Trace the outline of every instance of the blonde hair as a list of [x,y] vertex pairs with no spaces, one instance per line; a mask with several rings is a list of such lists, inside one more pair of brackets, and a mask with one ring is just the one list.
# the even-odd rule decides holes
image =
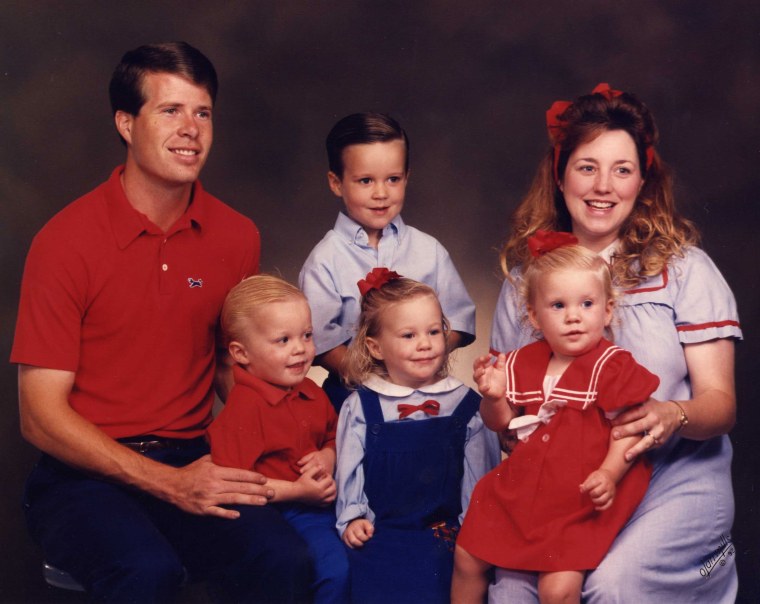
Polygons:
[[[651,111],[634,95],[627,93],[611,98],[598,93],[579,97],[560,117],[563,133],[557,165],[558,174],[562,175],[572,152],[580,145],[591,141],[604,132],[618,130],[626,131],[636,144],[644,183],[631,213],[620,228],[620,245],[614,255],[611,269],[615,286],[631,288],[647,278],[661,273],[673,256],[682,256],[686,247],[699,244],[699,233],[692,222],[680,216],[676,209],[671,172],[654,148],[659,136]],[[510,225],[511,235],[500,252],[500,264],[507,278],[511,267],[526,264],[530,255],[526,240],[538,230],[572,231],[572,224],[563,195],[554,177],[554,147],[550,147],[541,161],[528,193],[513,214]],[[652,147],[652,163],[646,168],[647,147]]]
[[[578,244],[558,247],[536,258],[530,258],[526,265],[518,284],[518,292],[525,309],[534,306],[536,292],[540,279],[555,272],[571,270],[589,272],[601,282],[605,298],[605,303],[611,300],[615,302],[617,297],[612,281],[612,277],[609,265],[596,253]],[[607,335],[612,340],[612,332],[609,328]],[[527,322],[527,313],[523,320]]]
[[299,288],[280,278],[272,275],[261,274],[244,279],[230,290],[223,305],[221,313],[221,325],[224,337],[224,346],[228,345],[230,341],[239,339],[246,330],[247,323],[259,308],[263,305],[295,298],[306,300],[305,296]]
[[[342,375],[346,384],[351,387],[358,387],[372,374],[387,378],[388,374],[384,363],[371,356],[367,343],[367,338],[376,337],[382,332],[384,312],[392,305],[412,300],[420,297],[429,296],[439,301],[433,289],[422,283],[404,277],[387,282],[378,289],[372,289],[363,296],[357,334],[350,343],[342,365]],[[441,380],[448,375],[449,354],[447,350],[444,354],[444,360],[436,376]],[[444,337],[448,339],[449,323],[441,311],[441,320],[443,325]]]

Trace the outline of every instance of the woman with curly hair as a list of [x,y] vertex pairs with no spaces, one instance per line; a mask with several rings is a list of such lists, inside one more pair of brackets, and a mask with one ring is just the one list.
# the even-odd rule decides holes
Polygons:
[[[511,232],[500,256],[506,276],[492,326],[491,351],[496,354],[519,348],[536,339],[517,294],[523,266],[530,255],[527,240],[539,230],[571,231],[582,245],[608,260],[619,296],[614,341],[660,378],[660,386],[648,401],[621,414],[613,420],[613,438],[640,437],[626,453],[628,460],[645,454],[654,466],[647,494],[598,567],[587,575],[581,597],[586,603],[666,600],[670,602],[734,602],[737,582],[730,536],[734,511],[730,468],[732,449],[727,434],[735,423],[734,342],[742,337],[733,293],[709,257],[698,246],[699,236],[695,226],[676,211],[670,172],[657,153],[658,132],[650,110],[634,95],[601,85],[573,102],[556,101],[546,114],[551,144],[541,162],[529,192],[512,217]],[[537,602],[535,573],[498,570],[489,597],[498,602]]]

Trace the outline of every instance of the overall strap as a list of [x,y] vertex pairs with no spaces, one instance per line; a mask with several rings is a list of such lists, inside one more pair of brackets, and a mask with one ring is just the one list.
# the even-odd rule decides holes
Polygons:
[[472,418],[479,409],[481,397],[478,393],[473,390],[468,388],[468,391],[451,416],[464,420],[466,425]]
[[357,391],[360,397],[366,423],[368,426],[372,424],[384,424],[384,419],[378,395],[375,391],[362,387]]

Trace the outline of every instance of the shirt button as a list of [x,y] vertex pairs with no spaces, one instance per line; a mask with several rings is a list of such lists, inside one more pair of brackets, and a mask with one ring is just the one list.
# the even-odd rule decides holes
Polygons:
[[164,272],[168,270],[168,266],[167,264],[163,264],[162,267],[162,269]]
[[550,439],[550,435],[546,434],[545,433],[542,437],[542,441],[544,442],[548,442]]

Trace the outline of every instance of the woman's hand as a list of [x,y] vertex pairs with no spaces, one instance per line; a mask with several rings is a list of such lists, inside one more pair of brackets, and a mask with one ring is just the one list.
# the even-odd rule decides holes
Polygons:
[[[734,376],[734,342],[730,339],[719,339],[701,343],[684,345],[683,349],[692,389],[692,398],[688,400],[678,400],[679,405],[683,408],[688,418],[688,422],[679,433],[687,439],[704,440],[725,434],[733,427],[736,417],[736,406]],[[644,435],[640,441],[626,452],[625,458],[629,461],[644,452],[662,445],[681,427],[681,409],[672,401],[661,401],[651,399],[643,404],[625,411],[612,421],[612,438],[618,439],[639,434]]]
[[612,420],[612,437],[616,440],[637,435],[644,435],[635,445],[626,451],[625,456],[626,461],[630,461],[639,455],[660,446],[670,438],[681,426],[680,420],[681,414],[677,405],[671,401],[661,402],[651,397],[647,402],[630,408],[620,414]]

